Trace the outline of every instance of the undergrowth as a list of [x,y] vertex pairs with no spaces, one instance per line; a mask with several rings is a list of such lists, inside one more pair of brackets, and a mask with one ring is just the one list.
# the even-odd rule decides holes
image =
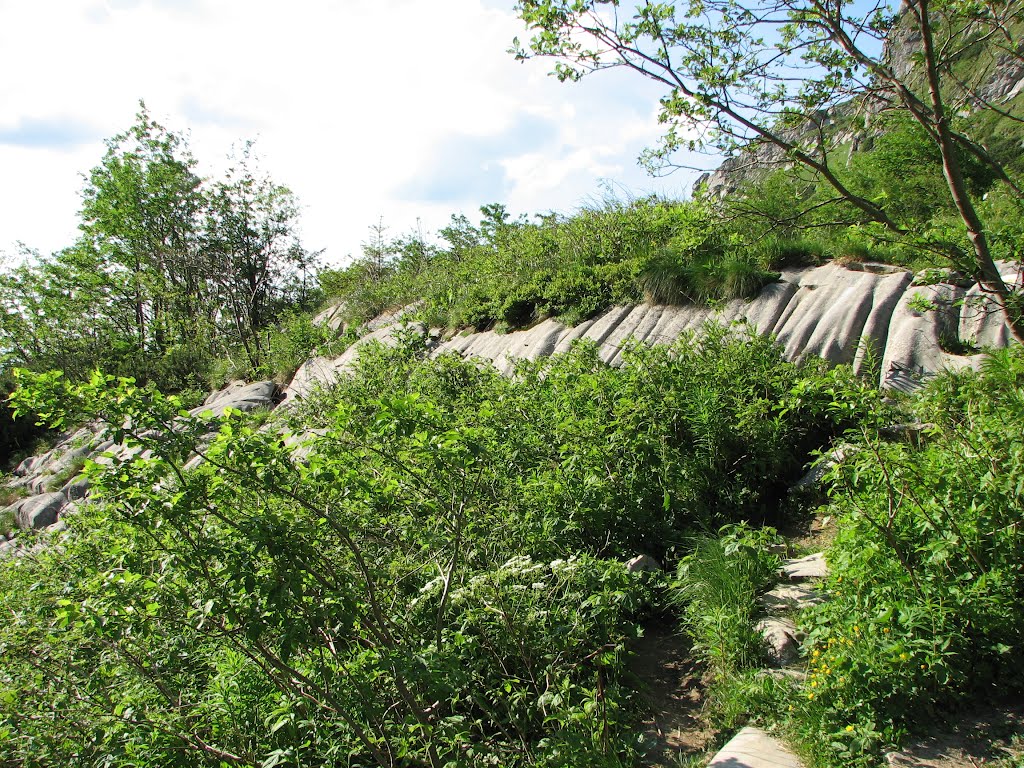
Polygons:
[[921,439],[909,443],[887,436],[890,417],[870,405],[879,395],[868,388],[835,390],[834,409],[856,408],[860,424],[843,436],[843,457],[829,473],[829,505],[819,513],[832,517],[838,533],[826,552],[831,574],[823,586],[826,601],[802,614],[805,682],[797,683],[756,670],[758,642],[751,629],[757,580],[748,575],[765,548],[745,554],[736,547],[737,531],[704,541],[687,560],[675,592],[684,603],[684,624],[695,638],[695,648],[714,674],[707,710],[719,727],[734,728],[749,722],[777,728],[793,740],[809,764],[817,766],[877,765],[882,753],[974,707],[1018,698],[1024,690],[1021,667],[1024,644],[1024,537],[1019,527],[1024,498],[1020,479],[1024,474],[1024,353],[1015,348],[990,353],[982,370],[943,374],[904,407],[928,427]]
[[[0,656],[0,760],[15,764],[258,765],[282,764],[624,766],[640,760],[642,709],[626,669],[626,643],[661,600],[661,579],[628,573],[623,562],[640,550],[671,562],[685,554],[694,531],[769,515],[780,489],[799,471],[824,424],[842,425],[827,412],[829,372],[784,362],[776,345],[741,331],[709,328],[668,348],[626,348],[621,368],[610,368],[585,344],[566,356],[520,365],[510,378],[458,358],[427,359],[414,338],[396,348],[366,346],[350,376],[294,414],[292,440],[235,412],[215,420],[183,414],[180,400],[99,373],[82,385],[57,375],[25,376],[15,403],[55,423],[83,416],[107,423],[113,436],[152,452],[87,467],[97,504],[68,520],[72,535],[30,557],[0,561]],[[206,461],[191,472],[181,467],[197,449]]]

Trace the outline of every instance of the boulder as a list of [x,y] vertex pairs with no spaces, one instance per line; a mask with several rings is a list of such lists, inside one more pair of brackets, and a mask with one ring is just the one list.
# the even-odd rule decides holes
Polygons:
[[54,492],[37,495],[20,501],[16,503],[15,519],[18,526],[23,529],[42,529],[57,522],[58,514],[68,501],[62,492]]
[[781,668],[796,663],[799,659],[799,645],[795,623],[791,619],[772,617],[768,617],[758,621],[755,627],[764,639],[769,659],[773,666]]
[[90,485],[89,480],[81,476],[72,479],[61,488],[61,492],[69,502],[85,498],[88,492]]
[[0,560],[12,555],[13,555],[18,546],[17,542],[14,539],[8,540],[0,538]]
[[820,486],[825,475],[837,464],[844,460],[851,446],[847,445],[837,447],[828,453],[823,455],[811,465],[807,472],[791,487],[795,490],[813,489]]
[[262,407],[271,407],[275,404],[278,388],[274,381],[267,380],[247,384],[240,381],[232,382],[224,388],[211,394],[202,405],[192,409],[190,413],[195,416],[211,411],[215,417],[223,415],[226,409],[231,408],[245,412]]
[[645,555],[639,555],[627,561],[626,568],[629,573],[643,573],[660,572],[663,570],[660,564],[652,557],[644,554]]

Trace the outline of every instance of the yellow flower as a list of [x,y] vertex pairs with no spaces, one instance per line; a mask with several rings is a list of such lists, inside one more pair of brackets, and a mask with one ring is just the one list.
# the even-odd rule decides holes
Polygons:
[[807,697],[808,699],[809,700],[813,700],[814,696],[814,695],[813,691],[812,693],[808,693]]
[[900,659],[905,661],[909,658],[908,654],[904,652],[905,653],[900,654]]
[[886,634],[890,633],[890,628],[886,627],[884,628],[883,629],[883,633],[887,633]]
[[847,725],[845,729],[847,732],[851,732],[854,731],[854,726],[852,725]]

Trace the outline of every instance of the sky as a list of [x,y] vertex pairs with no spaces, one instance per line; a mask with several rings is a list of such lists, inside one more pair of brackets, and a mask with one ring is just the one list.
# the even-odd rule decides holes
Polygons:
[[370,239],[369,227],[383,221],[389,236],[435,232],[459,212],[476,222],[481,204],[503,202],[513,214],[569,213],[614,192],[619,198],[654,193],[673,198],[687,197],[696,173],[681,172],[655,180],[636,164],[638,154],[657,139],[657,86],[627,72],[602,72],[577,84],[562,84],[549,75],[551,61],[516,62],[507,52],[514,36],[529,37],[507,0],[0,0],[0,253],[14,254],[18,241],[45,254],[74,242],[84,174],[102,160],[105,139],[130,128],[142,98],[154,117],[172,131],[186,133],[203,175],[217,176],[233,149],[252,139],[263,170],[295,193],[302,207],[301,236],[307,250],[323,250],[326,264],[341,265]]

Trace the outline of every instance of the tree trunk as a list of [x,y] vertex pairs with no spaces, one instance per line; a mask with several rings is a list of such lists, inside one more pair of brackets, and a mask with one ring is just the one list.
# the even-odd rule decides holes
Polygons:
[[907,7],[915,15],[921,35],[934,132],[942,158],[942,170],[955,206],[966,229],[973,250],[975,266],[975,277],[986,292],[993,296],[1003,311],[1007,323],[1016,340],[1024,342],[1024,323],[1017,298],[1004,281],[992,256],[982,222],[973,203],[964,178],[941,92],[931,22],[929,14],[928,0],[908,0]]

